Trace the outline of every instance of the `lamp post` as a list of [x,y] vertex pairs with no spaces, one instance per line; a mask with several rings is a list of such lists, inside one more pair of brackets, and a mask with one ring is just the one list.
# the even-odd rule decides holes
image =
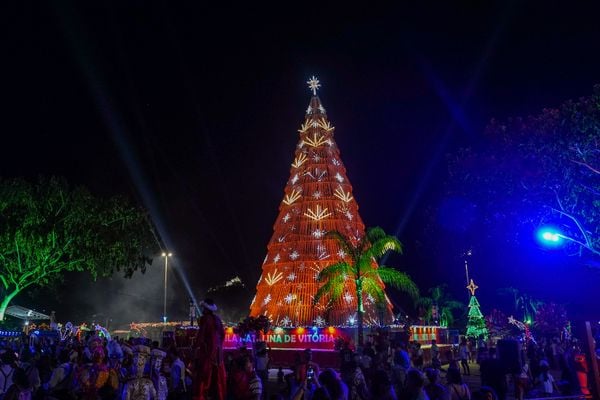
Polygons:
[[163,323],[166,324],[167,320],[167,315],[166,311],[167,307],[167,280],[168,262],[168,258],[172,256],[172,253],[168,253],[162,252],[162,258],[163,256],[165,260],[164,273],[164,293],[163,314]]

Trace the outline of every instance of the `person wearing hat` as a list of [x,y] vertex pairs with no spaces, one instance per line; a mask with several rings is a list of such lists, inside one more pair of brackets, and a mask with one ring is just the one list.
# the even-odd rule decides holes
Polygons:
[[168,395],[168,388],[167,381],[165,377],[162,373],[162,369],[163,361],[166,356],[165,352],[159,349],[153,349],[151,352],[151,364],[152,368],[151,373],[151,378],[153,382],[155,388],[157,392],[158,400],[166,400]]
[[146,363],[150,357],[150,348],[144,345],[136,345],[133,349],[134,359],[133,357],[134,377],[126,382],[123,389],[122,400],[158,400],[157,393],[153,383],[147,376],[144,376],[145,367]]
[[206,299],[199,304],[202,314],[198,321],[199,328],[196,338],[196,375],[194,396],[194,400],[205,400],[209,398],[217,400],[221,400],[225,398],[226,392],[226,374],[223,359],[223,344],[225,333],[221,319],[216,315],[217,307],[212,299]]

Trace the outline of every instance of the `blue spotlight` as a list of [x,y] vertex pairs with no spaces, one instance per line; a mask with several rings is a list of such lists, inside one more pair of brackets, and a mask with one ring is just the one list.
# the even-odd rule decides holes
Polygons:
[[566,237],[554,228],[550,227],[544,227],[538,230],[538,240],[543,244],[549,246],[556,246],[561,244],[562,239]]

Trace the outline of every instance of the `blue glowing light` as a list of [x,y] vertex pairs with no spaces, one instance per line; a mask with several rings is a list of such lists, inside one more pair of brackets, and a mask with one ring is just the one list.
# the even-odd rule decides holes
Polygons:
[[558,230],[552,227],[544,227],[539,229],[537,234],[539,242],[547,246],[555,246],[560,245],[562,241],[565,236],[561,234]]

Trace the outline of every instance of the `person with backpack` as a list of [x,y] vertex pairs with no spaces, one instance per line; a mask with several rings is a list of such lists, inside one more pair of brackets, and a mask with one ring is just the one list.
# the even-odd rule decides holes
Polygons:
[[13,352],[8,348],[0,357],[0,398],[1,400],[13,383],[13,376],[15,369],[15,356]]
[[13,371],[13,382],[8,390],[4,393],[3,400],[32,400],[32,389],[30,384],[26,373],[23,369],[19,368],[15,368]]
[[51,396],[61,400],[66,400],[73,399],[74,396],[71,390],[74,379],[74,365],[71,363],[68,350],[64,349],[59,354],[58,360],[60,364],[53,370],[50,380],[49,380],[47,389]]

